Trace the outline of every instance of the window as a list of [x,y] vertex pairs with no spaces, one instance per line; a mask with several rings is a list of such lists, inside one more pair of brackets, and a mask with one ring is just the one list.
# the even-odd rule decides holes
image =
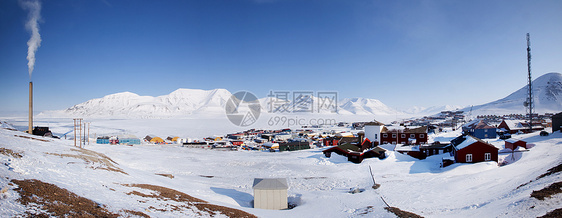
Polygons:
[[398,136],[396,134],[392,134],[392,138],[396,138]]
[[401,138],[406,138],[406,134],[401,134]]
[[383,134],[383,138],[387,138],[388,136],[388,134]]
[[466,157],[466,162],[472,162],[472,154],[467,154]]
[[394,141],[391,143],[394,145],[397,143]]
[[420,134],[419,137],[420,138],[424,138],[426,136],[424,134]]
[[415,138],[415,134],[410,134],[410,138]]
[[490,161],[491,159],[491,153],[485,153],[485,158],[484,156],[485,161]]

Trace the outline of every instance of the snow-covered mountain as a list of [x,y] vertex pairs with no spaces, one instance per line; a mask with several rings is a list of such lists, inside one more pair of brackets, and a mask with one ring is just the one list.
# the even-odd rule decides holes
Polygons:
[[[111,118],[158,118],[187,117],[191,115],[218,116],[223,116],[225,104],[232,94],[228,90],[222,89],[205,90],[193,89],[179,89],[169,94],[155,97],[149,96],[140,96],[134,93],[128,92],[117,93],[94,99],[76,105],[64,110],[43,112],[38,116],[53,117],[88,117]],[[375,99],[361,98],[346,98],[337,102],[338,107],[337,114],[367,115],[402,115],[406,114],[417,115],[426,115],[435,114],[445,110],[454,110],[460,108],[456,106],[445,106],[425,108],[416,107],[406,111],[398,111]],[[555,112],[562,112],[562,73],[548,73],[534,80],[533,87],[535,109],[536,113]],[[501,115],[506,114],[524,114],[526,109],[523,105],[527,96],[527,86],[522,88],[502,99],[485,104],[472,107],[472,111],[472,115],[489,114]],[[318,103],[323,100],[313,96],[304,96],[293,102],[283,101],[269,97],[258,100],[262,105],[262,114],[271,111],[271,101],[275,102],[275,107],[293,110],[306,109],[307,105],[313,103],[314,113],[332,113],[332,110],[324,108],[318,111]],[[468,112],[471,108],[467,107],[461,110]],[[293,111],[282,110],[287,113]],[[273,112],[278,111],[274,107]]]
[[124,118],[165,118],[183,116],[194,114],[224,114],[224,107],[225,103],[232,94],[224,89],[205,90],[191,89],[179,89],[169,94],[157,97],[147,96],[140,96],[134,93],[128,92],[117,93],[94,99],[73,106],[65,110],[59,111],[49,111],[41,113],[40,116],[71,117],[101,117]]
[[460,106],[447,105],[442,106],[422,107],[415,106],[411,108],[404,111],[405,113],[422,116],[429,115],[437,114],[443,111],[453,111],[458,110],[464,108]]
[[[543,113],[550,112],[550,113],[562,111],[562,74],[558,73],[549,73],[539,77],[532,82],[534,107],[536,113]],[[526,114],[526,109],[523,103],[527,100],[528,90],[526,85],[506,97],[486,104],[475,106],[472,109],[472,115],[495,114],[495,115],[514,114]],[[470,107],[462,109],[465,111],[469,111]]]
[[[83,117],[112,118],[158,118],[187,117],[191,115],[220,116],[224,116],[225,112],[224,110],[225,104],[232,94],[228,90],[222,89],[207,90],[189,89],[179,89],[169,94],[157,97],[149,96],[140,96],[134,93],[128,92],[117,93],[94,99],[73,106],[64,110],[43,112],[38,116],[49,117]],[[324,114],[333,113],[334,107],[317,109],[323,100],[313,96],[304,96],[293,102],[270,97],[259,99],[262,106],[262,113],[293,112],[298,111],[307,112],[306,107],[311,103],[313,109],[312,113],[319,113]],[[374,99],[360,98],[350,98],[339,101],[323,102],[326,104],[333,103],[338,105],[337,114],[378,115],[387,115],[404,114],[387,106],[378,100]]]
[[347,98],[339,101],[339,106],[340,114],[348,114],[367,115],[371,114],[382,115],[389,115],[404,114],[404,113],[396,110],[386,105],[380,101],[375,99],[361,98]]

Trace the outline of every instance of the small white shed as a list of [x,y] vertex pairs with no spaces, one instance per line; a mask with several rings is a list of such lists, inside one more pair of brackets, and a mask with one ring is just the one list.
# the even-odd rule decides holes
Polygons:
[[255,178],[253,183],[254,197],[254,208],[268,209],[273,210],[279,210],[288,208],[288,196],[287,191],[288,187],[286,178],[271,178],[267,179],[261,178]]

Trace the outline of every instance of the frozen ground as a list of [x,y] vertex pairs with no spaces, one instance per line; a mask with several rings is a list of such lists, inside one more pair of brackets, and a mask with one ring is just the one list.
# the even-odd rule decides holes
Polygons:
[[[251,151],[222,151],[166,146],[121,146],[90,144],[86,149],[106,155],[126,174],[102,169],[108,167],[102,162],[89,162],[71,156],[85,153],[76,151],[71,140],[51,140],[47,142],[15,137],[24,133],[0,129],[0,147],[22,153],[24,157],[18,158],[0,154],[0,188],[9,187],[8,191],[1,194],[0,207],[0,216],[7,217],[22,213],[26,208],[16,202],[18,195],[9,184],[11,179],[35,179],[54,184],[104,205],[114,212],[124,209],[141,211],[151,216],[164,217],[199,216],[189,211],[158,211],[164,201],[146,199],[135,195],[126,195],[133,190],[144,191],[121,185],[137,183],[157,185],[177,190],[215,204],[238,209],[263,217],[394,217],[385,210],[381,196],[392,206],[427,217],[537,217],[562,206],[562,198],[560,194],[542,201],[530,197],[531,191],[541,189],[562,179],[559,173],[537,180],[519,188],[517,187],[534,179],[562,161],[562,133],[556,133],[544,138],[534,134],[517,136],[535,145],[530,151],[521,153],[520,159],[509,165],[500,167],[494,162],[471,164],[455,164],[446,168],[438,168],[442,156],[434,156],[422,161],[390,151],[386,160],[367,159],[360,164],[349,163],[346,158],[335,154],[330,158],[324,157],[320,149],[275,153]],[[251,186],[254,178],[265,178],[280,177],[287,178],[289,183],[289,201],[298,205],[292,210],[272,211],[252,208],[253,195]],[[92,124],[101,132],[152,130],[156,135],[161,131],[169,132],[187,125],[189,121],[179,122],[164,120],[148,123],[144,120],[103,120]],[[67,121],[50,120],[54,132],[63,132],[68,126]],[[381,186],[376,190],[371,189],[372,181],[369,172],[369,165],[373,170],[376,180]],[[221,132],[221,121],[208,121],[216,126],[206,127]],[[363,193],[349,194],[350,188],[365,189]],[[156,174],[171,174],[174,178],[164,177]],[[15,122],[17,128],[25,125]],[[232,131],[226,127],[223,131]]]

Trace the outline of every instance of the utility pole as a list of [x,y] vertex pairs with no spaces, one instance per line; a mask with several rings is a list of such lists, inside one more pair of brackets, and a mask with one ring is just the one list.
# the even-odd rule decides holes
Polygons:
[[88,126],[88,130],[87,128],[88,132],[88,133],[87,136],[88,134],[87,141],[89,146],[90,144],[89,140],[90,138],[90,128],[91,122],[87,122]]
[[74,139],[74,145],[76,148],[76,119],[73,119],[74,124],[73,125]]
[[[83,140],[82,133],[82,118],[74,118],[74,144],[75,148],[77,145],[77,141],[78,139],[78,144],[81,148],[82,146],[82,138]],[[77,133],[78,130],[78,135]]]
[[84,131],[83,132],[82,145],[85,146],[86,142],[86,122],[84,122],[83,127]]
[[528,33],[526,34],[527,44],[527,51],[528,71],[528,94],[527,101],[524,103],[527,108],[529,123],[529,132],[532,132],[532,119],[534,106],[533,103],[532,87],[531,68],[531,57],[530,38],[530,34]]

